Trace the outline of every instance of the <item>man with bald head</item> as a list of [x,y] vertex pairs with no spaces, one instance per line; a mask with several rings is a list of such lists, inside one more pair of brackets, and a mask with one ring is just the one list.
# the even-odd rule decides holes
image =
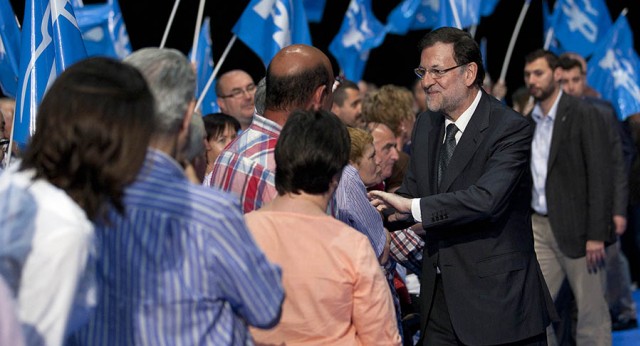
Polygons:
[[250,125],[252,121],[254,112],[254,97],[256,90],[256,86],[251,76],[244,71],[236,69],[227,72],[221,75],[216,84],[217,103],[223,113],[229,114],[237,120],[241,125],[242,131],[246,130]]
[[304,45],[292,45],[282,49],[272,60],[267,69],[265,106],[264,115],[254,115],[252,125],[238,137],[216,160],[212,173],[211,186],[236,194],[240,199],[243,211],[246,213],[259,208],[276,196],[274,149],[281,130],[292,111],[299,109],[309,110],[330,109],[332,104],[333,71],[329,60],[325,54],[315,47]]

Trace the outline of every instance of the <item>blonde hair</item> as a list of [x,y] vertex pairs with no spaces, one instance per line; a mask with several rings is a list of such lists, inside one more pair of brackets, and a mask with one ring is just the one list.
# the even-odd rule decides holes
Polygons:
[[349,161],[355,163],[359,163],[362,158],[363,158],[365,149],[369,144],[373,145],[373,136],[367,131],[363,129],[357,128],[348,127],[348,130],[351,142]]
[[387,125],[397,137],[402,133],[401,125],[403,120],[412,118],[414,115],[412,108],[413,98],[412,92],[405,88],[393,85],[386,85],[378,90],[370,93],[364,98],[362,108],[362,114],[366,121],[380,123]]

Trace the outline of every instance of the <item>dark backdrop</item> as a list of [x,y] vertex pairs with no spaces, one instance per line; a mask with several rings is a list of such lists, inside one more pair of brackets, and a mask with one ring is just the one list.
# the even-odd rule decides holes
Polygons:
[[[425,30],[409,32],[406,36],[388,35],[382,45],[372,51],[363,78],[378,85],[391,84],[409,86],[414,80],[412,69],[419,64],[419,53],[416,47],[418,41],[425,34]],[[134,50],[144,47],[159,46],[174,0],[120,0],[120,4]],[[498,78],[511,35],[523,4],[525,0],[501,0],[491,16],[482,18],[475,37],[478,41],[484,36],[487,41],[487,58],[488,72],[494,79]],[[522,84],[522,73],[525,54],[543,46],[541,0],[533,0],[522,27],[506,77],[509,93]],[[205,16],[211,17],[211,25],[214,60],[216,64],[232,35],[231,29],[249,2],[248,0],[208,0],[205,9]],[[339,68],[327,48],[339,29],[350,0],[327,0],[322,23],[311,23],[310,27],[313,44],[327,53],[337,74]],[[192,44],[199,0],[182,0],[166,45],[187,53]],[[257,80],[265,74],[265,67],[256,55],[238,39],[219,72],[237,68],[246,70]],[[634,31],[636,52],[640,46],[640,2],[636,0],[607,0],[613,21],[626,6],[629,10],[628,19]],[[374,13],[381,22],[385,23],[387,15],[402,0],[372,0]],[[18,17],[23,18],[24,0],[10,0]],[[84,4],[104,2],[106,0],[85,0]]]

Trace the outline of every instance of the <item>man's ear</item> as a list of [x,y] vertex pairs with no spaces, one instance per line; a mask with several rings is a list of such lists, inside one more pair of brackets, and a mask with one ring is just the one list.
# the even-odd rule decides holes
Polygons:
[[222,98],[218,97],[216,98],[216,102],[219,107],[221,112],[226,113],[226,106]]
[[327,86],[325,85],[321,85],[316,88],[313,94],[308,108],[314,111],[316,111],[322,108],[323,108],[324,102],[326,102],[326,96],[327,98],[326,90]]
[[196,102],[194,98],[189,104],[182,120],[180,131],[180,135],[184,135],[189,133],[189,131],[191,119],[194,113]]
[[465,75],[464,73],[465,79],[465,85],[468,87],[474,84],[478,71],[478,67],[476,63],[472,62],[468,64],[467,65],[465,69]]
[[553,72],[553,78],[556,83],[559,83],[562,77],[562,72],[563,72],[561,68],[559,67],[557,67]]

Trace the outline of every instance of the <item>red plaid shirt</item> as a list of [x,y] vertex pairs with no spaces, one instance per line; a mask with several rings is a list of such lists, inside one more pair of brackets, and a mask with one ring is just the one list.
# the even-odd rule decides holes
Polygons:
[[278,195],[275,188],[275,166],[274,151],[281,129],[280,125],[259,115],[255,114],[251,125],[232,142],[228,146],[219,156],[214,164],[210,185],[239,196],[243,212],[246,213],[258,209]]

